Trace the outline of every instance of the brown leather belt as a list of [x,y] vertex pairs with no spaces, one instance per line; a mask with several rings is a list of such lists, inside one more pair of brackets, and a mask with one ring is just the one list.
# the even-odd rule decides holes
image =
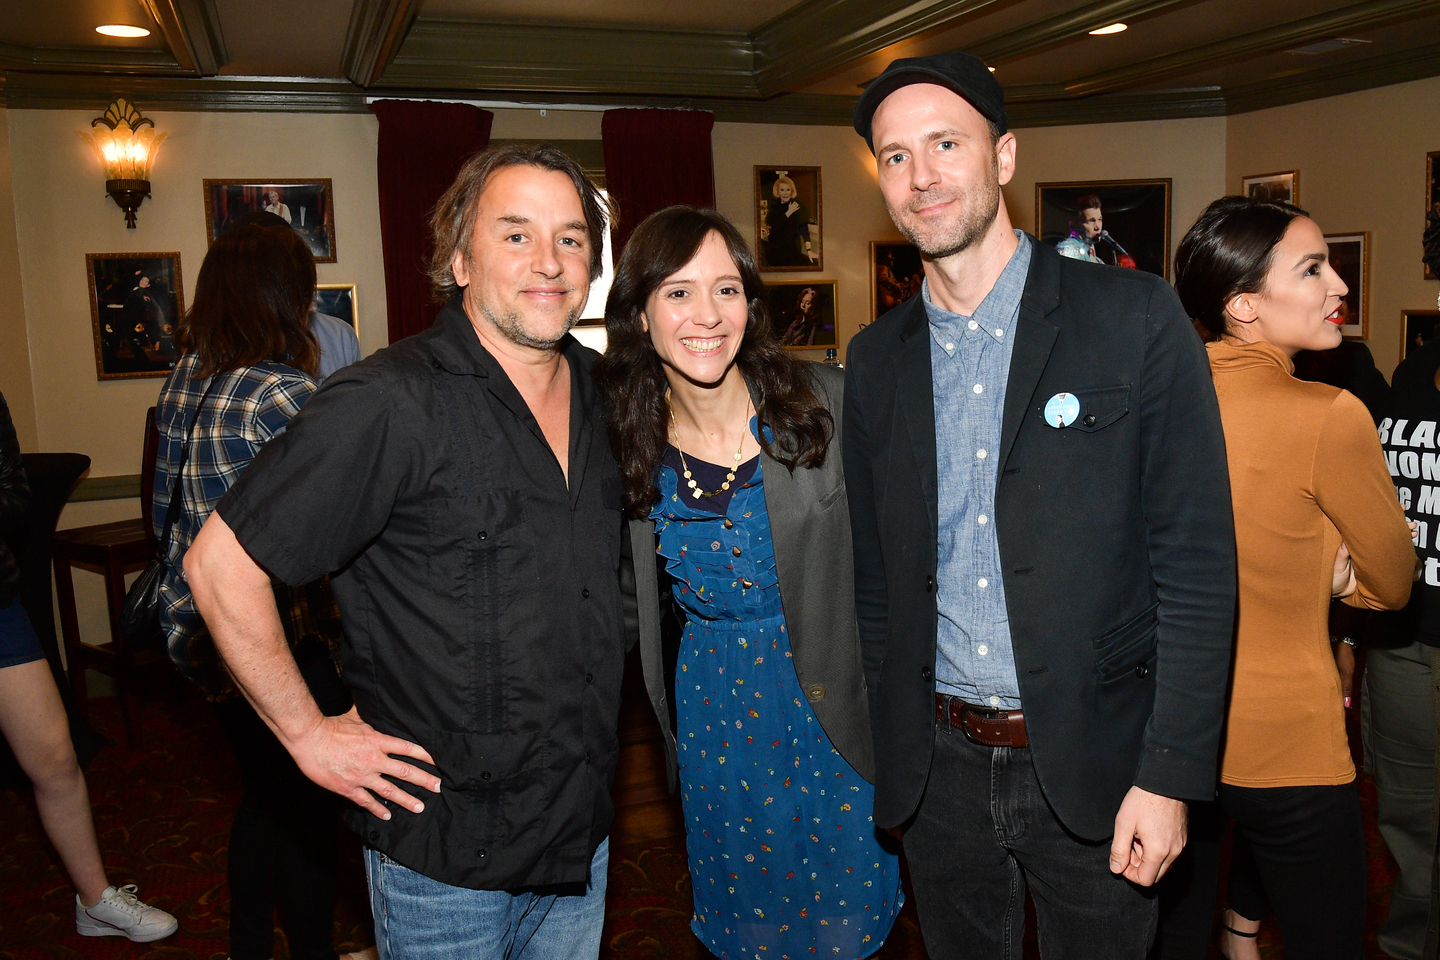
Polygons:
[[935,693],[936,719],[963,731],[968,739],[978,744],[995,747],[1023,748],[1028,746],[1028,738],[1022,710],[1002,710],[968,704],[958,698],[939,693]]

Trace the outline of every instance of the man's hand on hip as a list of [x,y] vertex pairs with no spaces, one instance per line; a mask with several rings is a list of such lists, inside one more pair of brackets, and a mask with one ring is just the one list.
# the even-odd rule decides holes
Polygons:
[[1110,870],[1141,886],[1150,886],[1165,874],[1183,849],[1187,839],[1187,808],[1185,802],[1151,793],[1133,785],[1123,800],[1116,818],[1110,857]]
[[345,715],[323,718],[299,739],[285,744],[306,776],[319,785],[354,802],[370,813],[384,820],[392,818],[390,812],[376,797],[389,800],[417,813],[423,812],[424,804],[381,774],[412,784],[435,793],[440,793],[440,778],[397,757],[410,757],[433,765],[433,759],[423,747],[405,740],[380,733],[360,718],[353,706]]

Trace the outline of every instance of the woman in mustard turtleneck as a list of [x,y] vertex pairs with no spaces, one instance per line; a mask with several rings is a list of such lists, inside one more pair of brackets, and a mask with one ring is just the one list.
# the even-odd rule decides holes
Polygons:
[[1239,586],[1232,688],[1220,765],[1219,805],[1235,823],[1238,865],[1250,855],[1263,893],[1240,898],[1244,883],[1234,881],[1222,949],[1231,958],[1259,957],[1254,938],[1267,898],[1279,921],[1287,959],[1362,957],[1366,906],[1366,859],[1358,793],[1345,728],[1341,684],[1328,639],[1328,611],[1332,597],[1366,609],[1397,609],[1406,604],[1416,562],[1411,537],[1367,409],[1348,391],[1294,379],[1292,357],[1301,350],[1329,350],[1341,344],[1341,304],[1348,288],[1330,265],[1324,234],[1303,210],[1288,204],[1227,196],[1209,205],[1177,250],[1176,288],[1189,314],[1211,339],[1207,346],[1224,428],[1235,518]]

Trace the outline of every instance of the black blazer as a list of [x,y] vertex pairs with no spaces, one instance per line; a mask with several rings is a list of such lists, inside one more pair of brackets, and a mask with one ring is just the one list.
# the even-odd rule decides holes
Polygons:
[[[1108,838],[1121,800],[1131,785],[1179,799],[1212,799],[1231,645],[1236,573],[1229,483],[1220,418],[1205,352],[1170,286],[1151,274],[1071,260],[1032,240],[1032,257],[1017,324],[1002,421],[995,517],[1017,674],[1035,766],[1045,795],[1067,829],[1088,840]],[[856,559],[857,607],[877,750],[875,819],[884,828],[906,822],[921,801],[931,764],[936,649],[937,501],[936,434],[927,314],[918,295],[856,335],[849,347],[844,418],[844,456]],[[1060,391],[1077,395],[1081,415],[1061,430],[1042,419],[1046,401]]]
[[[866,781],[874,781],[874,758],[853,596],[854,576],[841,446],[843,375],[838,368],[812,363],[817,388],[835,420],[835,432],[822,467],[791,471],[761,452],[765,496],[794,669],[807,700],[836,750]],[[662,600],[669,602],[658,584],[654,524],[649,519],[630,521],[641,657],[648,693],[665,735],[671,790],[675,787],[676,753],[670,696],[674,675],[674,653],[662,639]]]

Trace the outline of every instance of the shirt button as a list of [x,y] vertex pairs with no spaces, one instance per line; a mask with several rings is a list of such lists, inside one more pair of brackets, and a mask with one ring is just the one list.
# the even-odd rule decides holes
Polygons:
[[491,773],[488,771],[481,771],[481,779],[487,781],[491,779]]
[[976,321],[972,320],[968,322],[968,329],[973,330],[978,330],[978,324]]
[[1148,665],[1143,663],[1136,666],[1135,671],[1135,675],[1139,678],[1144,679],[1148,674]]
[[585,683],[593,683],[594,678],[593,673],[587,672],[585,675]]
[[725,529],[732,529],[734,525],[731,519],[727,518],[723,520],[723,525]]
[[922,680],[927,682],[933,680],[933,669],[928,665],[923,667],[921,672]]
[[988,646],[984,644],[980,644],[977,649],[977,653],[982,656],[987,655],[989,651]]
[[988,585],[988,580],[985,578],[980,578],[977,582],[977,586],[981,589],[985,589]]
[[935,588],[935,578],[931,575],[927,575],[925,586],[926,592],[933,592]]
[[1003,329],[995,329],[995,336],[998,338],[1003,338],[1004,334]]
[[976,452],[976,458],[982,460],[986,458],[988,454],[985,449],[978,449]]
[[488,535],[487,531],[482,530],[478,532],[477,536],[479,540],[483,541],[487,539]]
[[732,548],[732,554],[736,557],[741,556],[742,552],[740,546],[736,546]]
[[588,588],[582,588],[581,595],[583,599],[588,599],[590,595]]
[[972,388],[973,393],[977,394],[982,394],[984,389],[983,384],[975,384]]
[[488,855],[488,851],[484,848],[479,848],[476,852],[477,859],[485,859]]
[[988,516],[981,514],[977,519],[978,525],[984,525],[988,523]]
[[955,345],[951,342],[947,342],[944,346],[944,349],[948,352],[953,351]]
[[991,706],[998,706],[1000,703],[1000,698],[997,696],[992,696],[987,700]]

